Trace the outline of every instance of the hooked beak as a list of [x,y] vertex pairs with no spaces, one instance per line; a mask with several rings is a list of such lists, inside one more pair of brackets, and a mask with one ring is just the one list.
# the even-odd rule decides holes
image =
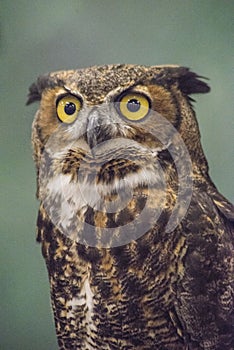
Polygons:
[[96,106],[90,113],[88,117],[88,120],[86,136],[86,141],[89,146],[92,153],[92,149],[94,148],[101,143],[111,139],[112,137],[112,125],[106,113],[101,113],[101,112]]
[[101,129],[101,123],[99,114],[97,110],[98,109],[93,109],[90,113],[88,117],[87,132],[87,142],[90,147],[91,151],[98,143],[98,139],[100,135]]

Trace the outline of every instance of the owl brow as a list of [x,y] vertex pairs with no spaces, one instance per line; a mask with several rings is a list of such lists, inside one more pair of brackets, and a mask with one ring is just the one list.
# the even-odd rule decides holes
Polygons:
[[126,88],[123,88],[122,91],[119,92],[118,97],[121,97],[126,94],[131,93],[135,93],[133,92],[137,93],[136,92],[145,94],[149,99],[150,97],[150,95],[145,91],[141,91],[140,87],[143,87],[145,85],[146,81],[145,80],[141,80],[136,82],[130,86]]
[[82,99],[82,97],[80,93],[76,90],[72,89],[69,87],[65,85],[63,85],[63,87],[66,91],[67,92],[70,94],[71,94],[78,97],[78,98]]

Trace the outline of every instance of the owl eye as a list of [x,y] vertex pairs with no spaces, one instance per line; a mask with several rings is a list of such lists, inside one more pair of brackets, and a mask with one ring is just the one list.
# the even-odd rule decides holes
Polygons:
[[67,95],[60,98],[57,102],[57,115],[60,121],[64,123],[69,124],[75,121],[82,106],[80,99],[73,95]]
[[148,98],[144,95],[137,93],[129,93],[120,98],[118,104],[118,108],[120,112],[125,118],[129,120],[136,121],[143,119],[148,113],[150,109],[150,103]]

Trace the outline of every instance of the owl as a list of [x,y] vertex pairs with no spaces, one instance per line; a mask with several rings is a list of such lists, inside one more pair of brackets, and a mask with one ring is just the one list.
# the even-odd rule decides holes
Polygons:
[[59,71],[42,76],[29,88],[28,103],[40,100],[40,106],[35,116],[32,129],[32,139],[37,175],[37,196],[40,202],[37,224],[37,240],[41,245],[48,272],[53,311],[59,350],[76,350],[229,350],[233,349],[233,225],[234,213],[232,205],[219,193],[208,174],[208,166],[200,141],[200,134],[193,106],[192,93],[209,93],[209,87],[202,77],[183,67],[170,65],[166,66],[150,66],[115,64],[75,70]]

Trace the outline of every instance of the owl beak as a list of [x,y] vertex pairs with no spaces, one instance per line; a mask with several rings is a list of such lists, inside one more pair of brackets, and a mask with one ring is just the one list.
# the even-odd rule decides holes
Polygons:
[[96,107],[92,109],[88,117],[87,129],[86,136],[86,141],[90,148],[90,150],[94,157],[95,149],[96,147],[109,140],[112,138],[112,131],[113,123],[109,120],[108,113],[107,111],[100,106],[101,107]]
[[98,140],[100,136],[101,127],[100,116],[97,110],[98,109],[93,109],[89,115],[88,119],[87,130],[87,134],[86,141],[88,144],[91,150],[98,144]]

